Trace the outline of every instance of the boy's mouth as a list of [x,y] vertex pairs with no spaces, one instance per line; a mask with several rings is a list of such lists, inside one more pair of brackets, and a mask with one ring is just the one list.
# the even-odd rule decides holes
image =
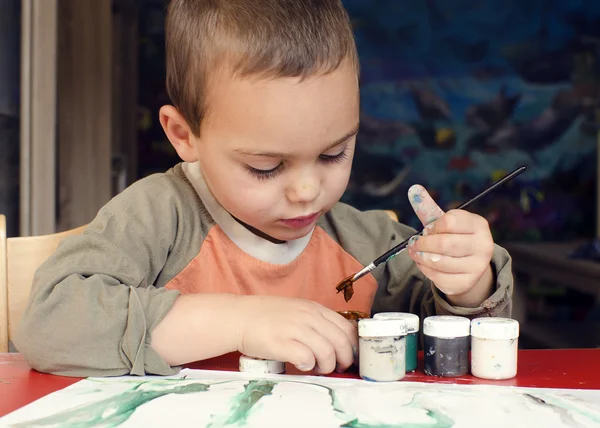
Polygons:
[[280,220],[283,225],[290,228],[297,229],[301,229],[306,227],[310,225],[316,221],[319,216],[319,212],[305,216],[297,217],[289,219],[284,219]]

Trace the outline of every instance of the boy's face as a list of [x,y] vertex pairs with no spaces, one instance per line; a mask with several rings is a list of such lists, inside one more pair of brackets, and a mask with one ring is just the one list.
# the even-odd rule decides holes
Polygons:
[[313,229],[318,217],[326,212],[339,200],[346,188],[349,179],[359,120],[359,95],[356,71],[349,67],[342,67],[327,75],[307,78],[303,81],[293,78],[266,79],[219,76],[211,82],[207,96],[208,113],[202,124],[199,140],[193,139],[193,144],[209,189],[221,205],[239,220],[276,239],[285,241],[303,237]]

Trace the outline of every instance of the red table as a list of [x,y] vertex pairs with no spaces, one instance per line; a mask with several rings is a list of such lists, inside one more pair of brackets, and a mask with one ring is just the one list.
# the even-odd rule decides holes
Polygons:
[[[487,384],[511,386],[578,389],[600,389],[600,373],[597,369],[600,364],[600,349],[583,349],[579,350],[519,350],[518,374],[516,378],[500,381],[490,381],[467,376],[456,378],[439,378],[426,376],[421,369],[407,375],[404,379],[410,381],[434,383]],[[0,417],[33,401],[76,382],[81,379],[43,374],[30,369],[20,354],[0,354]],[[221,357],[187,365],[186,367],[197,369],[237,371],[239,354],[229,354]],[[331,375],[337,377],[358,378],[355,371],[341,375],[337,374]],[[293,367],[288,367],[288,374],[302,374]],[[423,367],[422,352],[419,356],[419,368]]]

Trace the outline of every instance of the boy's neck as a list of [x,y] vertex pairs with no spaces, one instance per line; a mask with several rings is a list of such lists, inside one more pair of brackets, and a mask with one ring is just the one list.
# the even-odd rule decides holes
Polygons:
[[274,238],[255,228],[243,222],[236,217],[234,216],[230,213],[231,217],[234,219],[248,230],[259,237],[269,241],[275,244],[284,244],[288,241],[277,240],[279,239]]

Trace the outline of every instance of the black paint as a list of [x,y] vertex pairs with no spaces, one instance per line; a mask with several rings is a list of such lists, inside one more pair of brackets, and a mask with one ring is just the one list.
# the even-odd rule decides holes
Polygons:
[[469,372],[469,348],[470,336],[447,339],[449,338],[440,338],[424,334],[424,370],[427,375],[446,377],[453,377],[465,375]]

